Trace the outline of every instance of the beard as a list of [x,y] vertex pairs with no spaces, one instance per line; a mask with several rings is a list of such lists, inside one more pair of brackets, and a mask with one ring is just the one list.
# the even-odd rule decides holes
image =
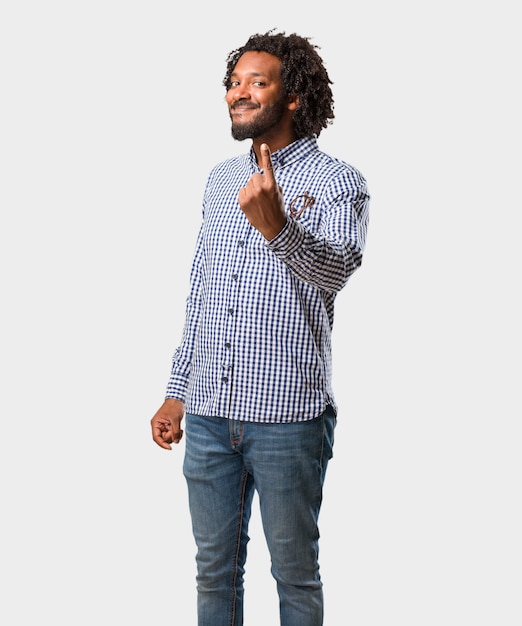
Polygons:
[[286,110],[286,98],[283,97],[274,103],[264,108],[254,119],[249,122],[244,123],[238,122],[232,122],[231,132],[232,136],[235,140],[242,141],[248,138],[254,139],[268,132],[280,122]]

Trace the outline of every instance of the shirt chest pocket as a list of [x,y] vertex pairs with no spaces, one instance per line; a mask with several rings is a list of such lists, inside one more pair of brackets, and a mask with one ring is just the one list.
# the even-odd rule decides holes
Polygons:
[[300,223],[308,230],[314,232],[318,230],[320,223],[320,208],[315,196],[311,193],[307,192],[302,192],[304,193],[295,196],[287,205],[287,213],[290,218]]

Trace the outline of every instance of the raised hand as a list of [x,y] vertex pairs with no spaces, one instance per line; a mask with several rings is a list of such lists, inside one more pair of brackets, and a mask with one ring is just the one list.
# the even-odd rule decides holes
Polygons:
[[286,223],[286,215],[284,206],[282,189],[277,183],[275,179],[269,146],[263,143],[260,147],[262,172],[253,174],[245,187],[240,189],[238,197],[240,207],[249,221],[267,240],[271,240],[282,230]]

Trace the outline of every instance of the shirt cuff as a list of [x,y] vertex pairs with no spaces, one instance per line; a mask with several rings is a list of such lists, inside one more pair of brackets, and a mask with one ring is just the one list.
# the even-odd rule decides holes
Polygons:
[[279,256],[284,257],[290,256],[303,245],[306,234],[306,232],[303,226],[292,219],[287,219],[287,223],[278,235],[273,239],[266,243],[267,247]]
[[187,378],[180,376],[176,375],[172,375],[167,385],[166,393],[165,398],[174,398],[179,400],[185,402],[188,384]]

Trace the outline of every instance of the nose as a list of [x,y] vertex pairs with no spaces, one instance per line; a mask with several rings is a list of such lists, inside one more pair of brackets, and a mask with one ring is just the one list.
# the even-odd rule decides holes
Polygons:
[[245,99],[249,98],[249,92],[247,88],[242,84],[238,84],[231,89],[232,93],[232,99],[235,103],[236,102],[241,99]]

